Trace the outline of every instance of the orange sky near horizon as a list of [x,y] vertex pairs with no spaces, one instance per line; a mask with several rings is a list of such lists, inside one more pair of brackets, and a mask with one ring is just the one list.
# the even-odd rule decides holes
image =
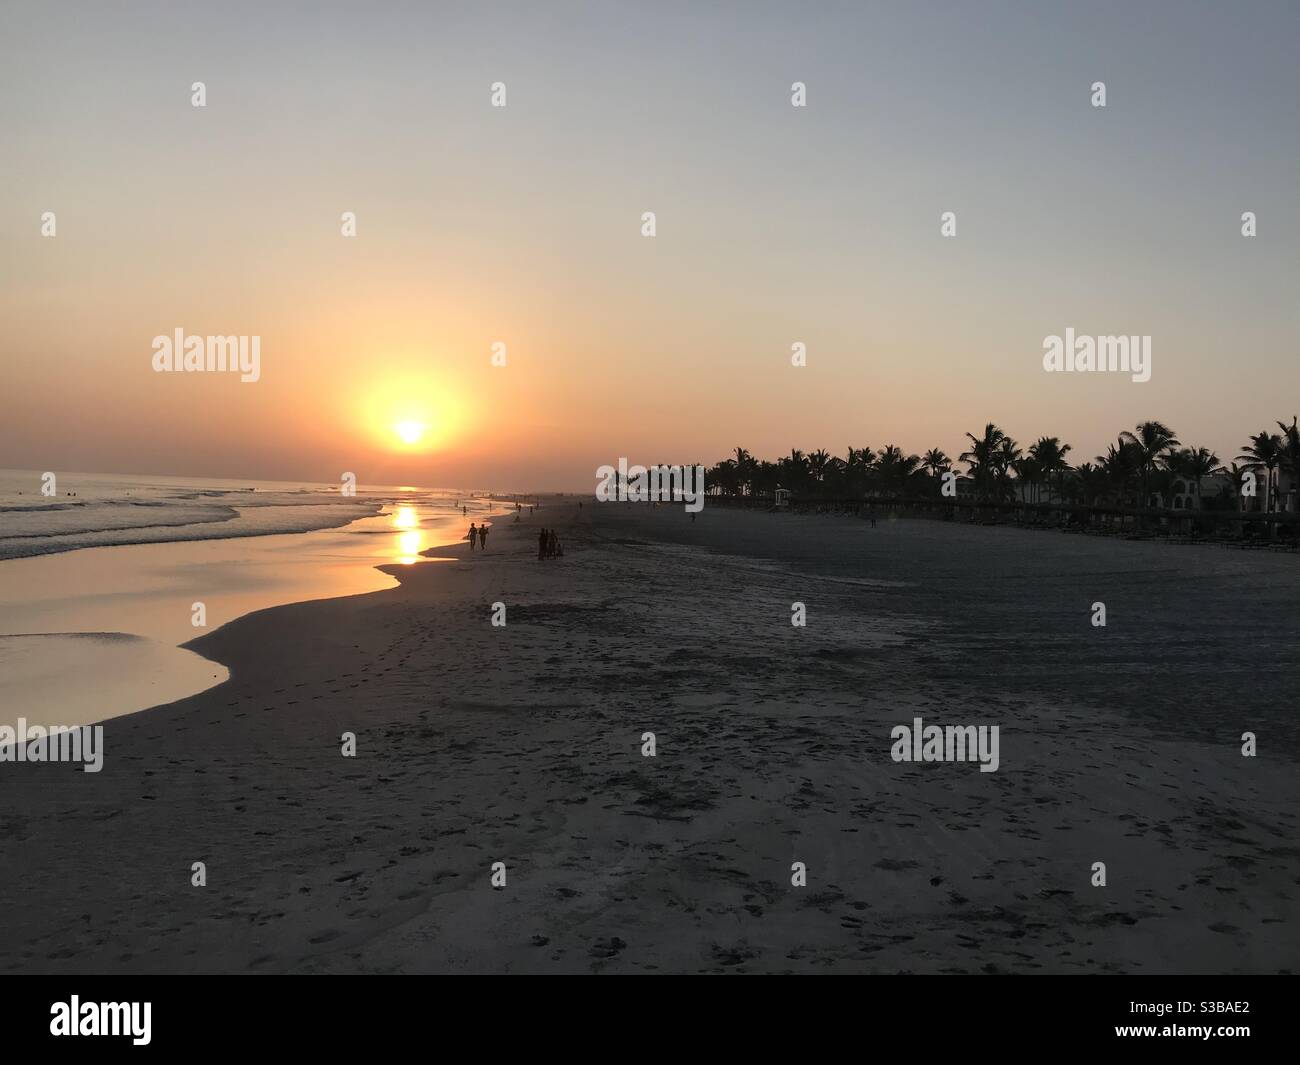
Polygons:
[[[1284,32],[1201,12],[1178,25],[1116,5],[1098,13],[977,15],[955,4],[939,24],[905,4],[859,12],[757,13],[742,26],[720,12],[664,11],[653,41],[611,9],[586,8],[580,26],[523,6],[439,16],[413,7],[399,20],[322,8],[309,33],[286,11],[145,5],[130,15],[49,4],[16,9],[0,37],[0,124],[9,190],[0,209],[0,326],[5,392],[0,467],[334,482],[348,469],[364,483],[516,490],[590,490],[603,463],[716,462],[741,445],[760,457],[852,447],[964,450],[964,434],[994,420],[1023,443],[1055,434],[1084,462],[1142,419],[1157,418],[1229,462],[1252,434],[1300,408],[1294,169],[1296,75]],[[1152,335],[1153,380],[1043,373],[1042,340],[1065,331]],[[258,335],[262,378],[152,372],[151,339],[182,327],[188,335]],[[1206,40],[1250,54],[1247,81],[1185,63]],[[1104,113],[1087,105],[1099,53],[1116,88]],[[429,447],[402,445],[393,425],[427,418]],[[806,112],[789,107],[790,81],[803,74],[812,88]],[[492,109],[488,89],[498,76],[509,84],[509,107]],[[1258,210],[1260,235],[1242,239],[1239,214]],[[940,211],[958,212],[958,237],[939,237]],[[191,107],[190,83],[206,77],[208,106]],[[341,212],[357,212],[357,237],[340,235]],[[57,237],[41,236],[42,212],[57,213]],[[644,210],[657,212],[657,236],[640,235]],[[807,344],[808,366],[790,366],[793,342]],[[507,366],[490,364],[494,341],[507,344]]]

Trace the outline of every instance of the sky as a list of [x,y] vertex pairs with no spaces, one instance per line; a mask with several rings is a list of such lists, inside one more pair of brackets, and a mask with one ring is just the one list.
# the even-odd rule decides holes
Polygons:
[[[1143,419],[1163,420],[1187,443],[1234,459],[1249,436],[1300,411],[1300,62],[1300,3],[558,3],[0,3],[0,467],[327,481],[354,470],[363,483],[587,491],[604,463],[716,462],[741,445],[759,456],[851,447],[964,450],[964,434],[994,421],[1023,443],[1059,435],[1083,462]],[[1152,376],[1045,373],[1043,338],[1065,333],[1152,336]],[[153,371],[153,337],[185,334],[260,336],[261,377]],[[427,427],[413,446],[392,429],[401,420]],[[1243,211],[1256,213],[1257,236],[1241,236]],[[793,82],[805,83],[807,107],[791,106]],[[341,235],[342,212],[356,214],[356,237]],[[956,213],[956,236],[939,233],[944,211]],[[791,366],[792,344],[806,344],[807,365]],[[1106,83],[1106,107],[1091,105],[1095,81]],[[492,107],[493,83],[505,83],[506,107]],[[206,107],[191,104],[196,81],[206,85]],[[55,213],[56,235],[42,235],[43,213]]]

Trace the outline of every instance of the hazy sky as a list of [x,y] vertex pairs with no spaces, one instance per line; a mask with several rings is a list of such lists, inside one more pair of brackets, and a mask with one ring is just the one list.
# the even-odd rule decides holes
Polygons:
[[[1021,441],[1059,434],[1082,462],[1139,420],[1155,418],[1231,460],[1249,434],[1300,411],[1300,3],[536,4],[0,3],[0,467],[331,480],[352,469],[364,482],[590,490],[603,462],[716,461],[740,444],[760,455],[852,446],[962,449],[963,434],[993,419]],[[151,339],[175,331],[261,336],[261,381],[151,370]],[[1153,379],[1043,372],[1042,338],[1065,332],[1152,335]],[[400,453],[390,427],[412,405],[431,426],[432,451]],[[957,212],[957,237],[940,237],[941,212]],[[340,236],[341,212],[357,213],[357,237]],[[808,107],[791,107],[793,81],[806,82]],[[493,341],[507,344],[507,367],[489,365]],[[1090,106],[1092,82],[1106,82],[1107,107]],[[808,366],[789,365],[793,342],[807,344]],[[1246,210],[1258,214],[1258,237],[1240,235]],[[507,107],[491,107],[490,85],[505,82]],[[192,82],[206,83],[207,107],[191,106]],[[656,212],[657,236],[641,236],[642,212]],[[41,236],[45,211],[56,212],[57,237]]]

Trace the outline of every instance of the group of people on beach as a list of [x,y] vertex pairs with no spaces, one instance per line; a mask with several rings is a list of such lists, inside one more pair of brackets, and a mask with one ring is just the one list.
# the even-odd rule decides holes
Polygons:
[[[538,559],[563,557],[563,549],[555,530],[542,528],[538,537],[539,550]],[[485,551],[489,529],[489,524],[485,522],[480,526],[472,522],[469,528],[468,537],[471,551],[478,547]],[[516,522],[522,512],[522,507],[517,503]],[[536,507],[529,507],[529,514],[534,511]]]
[[555,530],[542,528],[539,533],[538,541],[539,547],[538,560],[549,558],[563,557],[563,549]]

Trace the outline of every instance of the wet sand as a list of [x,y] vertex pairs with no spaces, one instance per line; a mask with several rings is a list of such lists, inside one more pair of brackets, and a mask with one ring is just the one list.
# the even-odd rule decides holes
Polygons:
[[384,562],[417,563],[423,547],[460,539],[470,519],[447,504],[434,507],[421,502],[393,505],[383,513],[354,520],[345,527],[292,534],[115,546],[0,561],[0,726],[14,726],[20,717],[30,724],[75,726],[191,696],[228,678],[227,670],[181,645],[240,616],[276,605],[357,594],[394,586],[397,580],[374,567]]
[[[190,646],[230,668],[231,680],[190,699],[106,723],[104,771],[89,775],[67,766],[0,766],[0,890],[10,916],[0,971],[325,972],[559,971],[1274,972],[1294,969],[1300,948],[1295,606],[1300,576],[1295,559],[1017,530],[743,513],[708,507],[695,523],[678,508],[555,504],[520,522],[497,521],[486,554],[440,548],[450,562],[389,568],[401,586],[365,595],[279,607],[240,619]],[[893,763],[889,729],[916,716],[937,724],[1000,725],[1002,765]],[[567,556],[536,561],[538,525],[559,525]],[[1241,757],[1244,730],[1258,734],[1259,757]],[[1104,631],[1088,623],[1096,600],[1109,608]],[[340,756],[341,733],[356,733],[357,757]],[[807,628],[789,624],[794,601],[807,604]],[[194,861],[207,863],[207,887],[190,886]],[[1090,886],[1095,861],[1107,863],[1107,887]],[[791,886],[794,861],[807,863],[807,887]],[[492,603],[506,603],[506,627],[491,626]],[[506,887],[491,886],[492,863],[506,863]],[[641,756],[644,732],[656,733],[657,757]]]

